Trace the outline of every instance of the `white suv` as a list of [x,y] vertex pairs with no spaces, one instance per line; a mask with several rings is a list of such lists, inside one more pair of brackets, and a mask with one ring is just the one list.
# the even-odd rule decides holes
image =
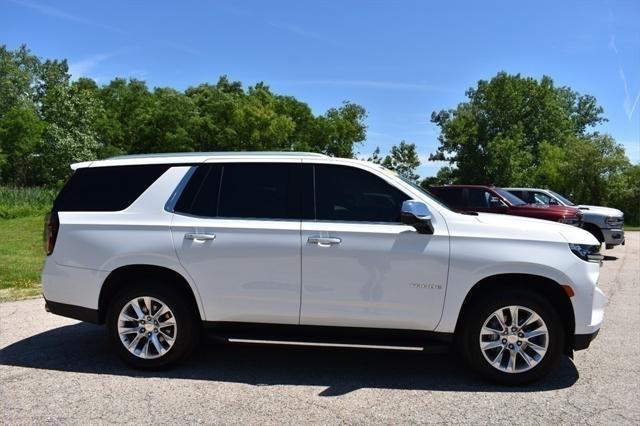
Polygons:
[[232,341],[302,342],[412,348],[454,343],[472,367],[487,378],[506,384],[527,383],[548,373],[563,354],[588,347],[601,326],[606,299],[597,284],[601,259],[598,240],[582,229],[548,221],[484,213],[458,213],[447,208],[417,186],[373,163],[301,153],[201,153],[121,157],[73,165],[75,172],[57,198],[46,226],[47,259],[43,274],[44,295],[49,312],[106,325],[115,350],[129,363],[140,368],[161,368],[182,359],[194,348],[203,327]]

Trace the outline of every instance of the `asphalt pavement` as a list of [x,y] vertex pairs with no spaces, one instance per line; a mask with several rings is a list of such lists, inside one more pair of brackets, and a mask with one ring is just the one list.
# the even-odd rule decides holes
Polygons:
[[0,424],[150,423],[205,424],[409,423],[502,424],[640,424],[640,232],[628,233],[627,245],[607,251],[599,284],[609,299],[603,329],[587,351],[577,352],[574,359],[564,358],[559,368],[546,380],[526,387],[510,388],[489,384],[474,376],[455,356],[393,351],[230,344],[222,345],[211,339],[206,340],[196,354],[183,365],[164,372],[140,372],[124,366],[108,348],[103,328],[45,313],[42,298],[0,304]]

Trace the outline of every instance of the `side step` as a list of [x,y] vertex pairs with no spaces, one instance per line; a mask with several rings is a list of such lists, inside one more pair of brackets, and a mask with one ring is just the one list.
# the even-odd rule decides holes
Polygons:
[[309,346],[322,347],[334,347],[353,348],[370,349],[393,350],[418,351],[424,350],[424,347],[400,346],[367,345],[361,344],[333,343],[310,342],[292,341],[260,340],[228,338],[227,340],[232,343],[266,344],[281,345]]
[[205,327],[210,333],[234,343],[267,344],[307,346],[336,347],[437,352],[446,351],[453,339],[453,334],[445,333],[437,333],[419,330],[408,330],[365,328],[320,326],[275,324],[221,322],[206,322]]

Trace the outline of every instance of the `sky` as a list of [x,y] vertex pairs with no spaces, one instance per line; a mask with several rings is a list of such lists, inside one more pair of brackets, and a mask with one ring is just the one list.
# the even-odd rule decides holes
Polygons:
[[346,100],[363,105],[367,111],[367,141],[357,149],[366,158],[378,145],[383,153],[402,140],[415,143],[423,163],[418,172],[422,177],[434,175],[443,164],[427,161],[437,146],[438,129],[430,120],[431,112],[453,108],[465,99],[465,90],[501,71],[534,77],[551,76],[557,85],[566,85],[583,94],[595,95],[608,121],[596,130],[609,134],[626,147],[628,157],[635,163],[640,162],[640,0],[534,1],[375,1],[357,0],[311,1],[166,1],[0,0],[0,43],[13,49],[24,43],[40,58],[68,59],[73,78],[85,76],[106,84],[116,76],[143,79],[151,86],[169,86],[180,90],[205,82],[215,83],[221,74],[250,86],[263,80],[277,93],[295,96],[320,114]]

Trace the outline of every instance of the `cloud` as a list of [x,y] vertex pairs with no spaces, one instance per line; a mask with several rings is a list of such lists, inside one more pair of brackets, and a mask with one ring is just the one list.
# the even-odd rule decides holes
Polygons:
[[627,81],[624,70],[620,64],[619,66],[619,74],[623,84],[625,95],[623,102],[623,106],[626,114],[630,122],[640,99],[640,89],[634,99],[633,99],[629,92]]
[[109,58],[112,55],[106,54],[94,54],[96,55],[91,55],[77,61],[69,62],[69,73],[75,78],[77,78],[85,76],[92,71],[102,62]]
[[187,45],[181,44],[180,43],[170,42],[168,45],[173,48],[179,51],[190,54],[191,55],[199,57],[205,57],[207,56],[206,52],[204,52],[200,50]]
[[387,90],[404,90],[417,91],[440,92],[448,92],[449,90],[441,86],[421,83],[372,80],[363,80],[357,79],[353,80],[345,79],[319,79],[315,80],[287,80],[281,81],[281,83],[297,85],[334,86],[332,87],[348,87],[374,89]]
[[[627,79],[621,62],[619,58],[619,51],[616,42],[615,35],[611,32],[608,47],[615,56],[618,63],[618,74],[623,86],[624,91],[623,108],[628,120],[631,121],[637,106],[640,101],[640,91],[639,89],[635,97],[630,93]],[[612,32],[613,12],[610,8],[609,11],[610,30]]]
[[618,53],[617,47],[615,41],[615,36],[611,34],[610,39],[608,46],[611,51],[617,55]]
[[17,5],[31,9],[45,15],[62,19],[90,26],[102,28],[114,32],[123,34],[127,33],[123,29],[98,23],[82,17],[68,13],[64,11],[45,4],[36,3],[24,0],[8,0],[8,1]]
[[279,30],[285,31],[298,36],[309,39],[325,43],[329,43],[335,45],[340,44],[333,40],[331,40],[319,33],[314,32],[298,26],[286,23],[280,22],[271,21],[267,21],[266,24],[270,26]]

